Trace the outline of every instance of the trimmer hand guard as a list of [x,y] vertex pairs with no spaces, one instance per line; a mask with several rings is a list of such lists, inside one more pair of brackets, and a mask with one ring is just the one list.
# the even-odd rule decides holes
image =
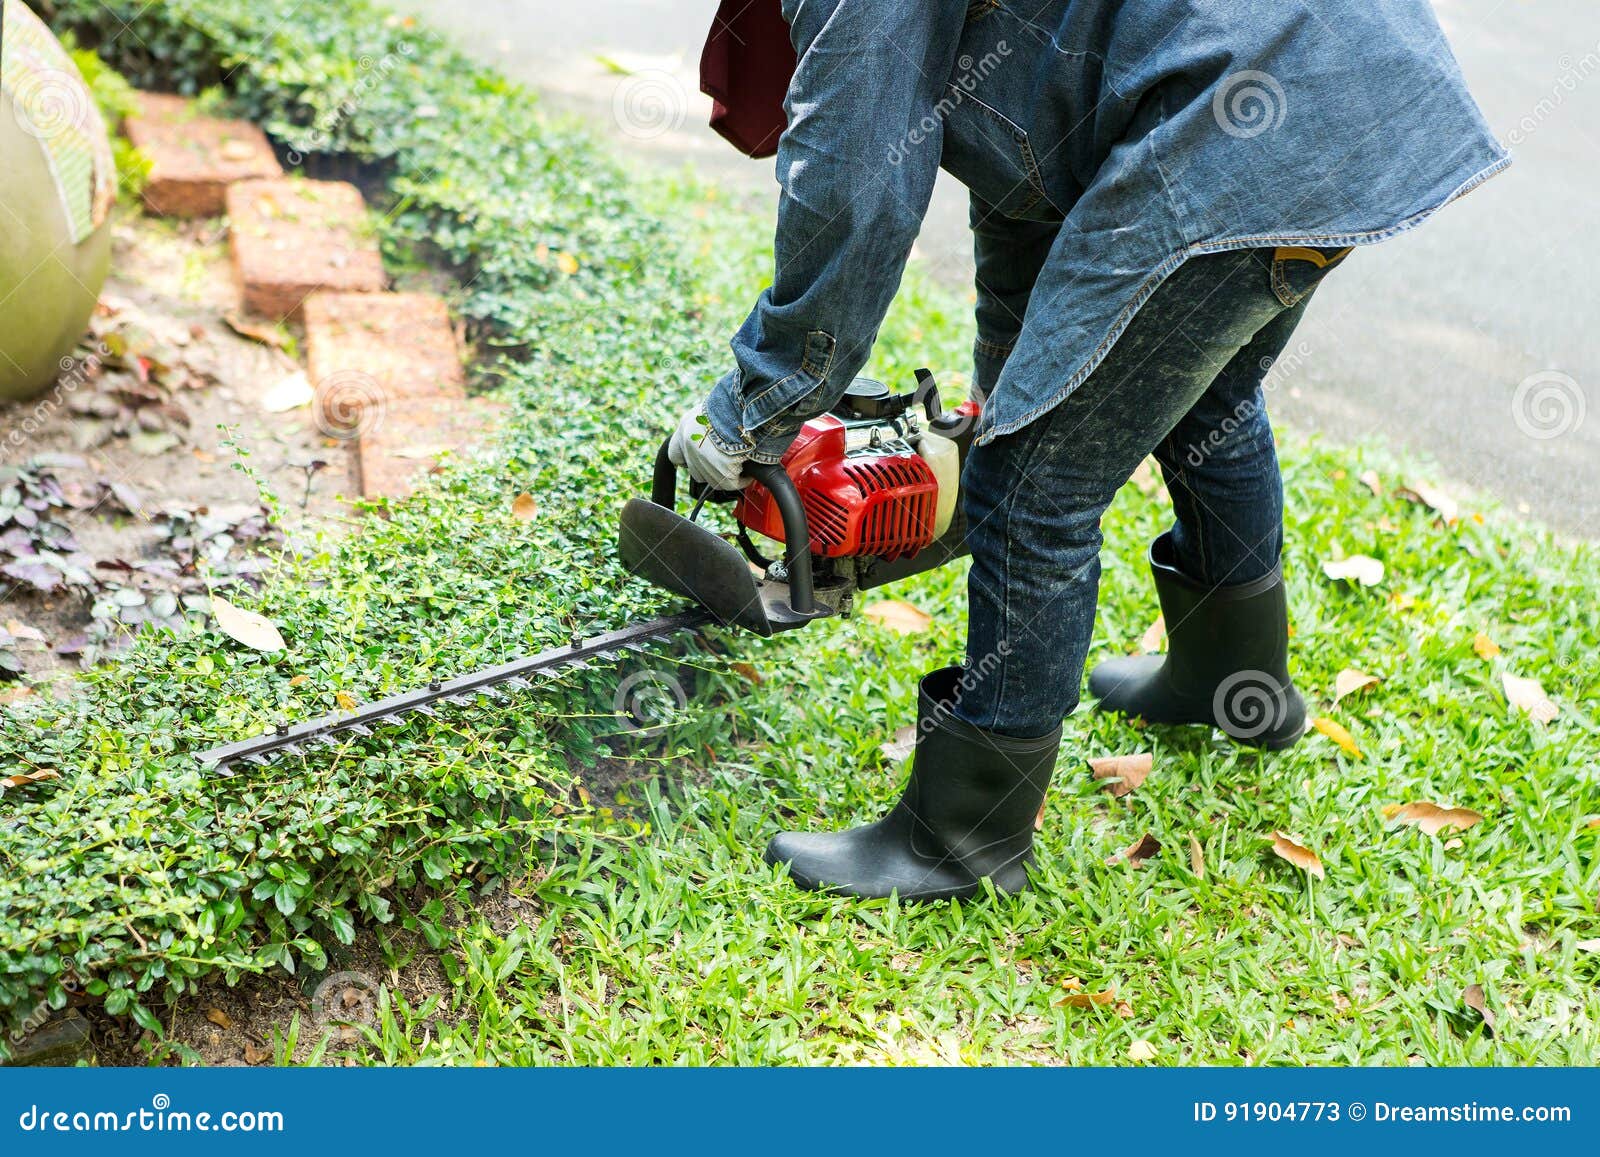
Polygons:
[[800,626],[829,612],[825,608],[807,616],[789,608],[789,584],[761,581],[738,548],[712,531],[650,500],[631,499],[622,510],[619,533],[619,556],[625,568],[654,585],[689,598],[712,614],[722,626],[745,628],[763,636]]

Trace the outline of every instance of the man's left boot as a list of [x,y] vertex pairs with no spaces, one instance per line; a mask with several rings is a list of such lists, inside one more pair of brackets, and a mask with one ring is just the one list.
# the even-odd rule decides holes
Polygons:
[[1252,581],[1234,585],[1207,585],[1189,577],[1177,565],[1170,534],[1163,534],[1153,542],[1148,556],[1168,636],[1168,653],[1114,658],[1099,664],[1090,674],[1088,689],[1100,708],[1161,724],[1203,724],[1218,727],[1238,742],[1271,750],[1288,749],[1305,731],[1306,707],[1289,674],[1287,600],[1280,566]]
[[948,667],[925,676],[919,686],[919,721],[912,773],[901,799],[885,818],[866,826],[833,833],[782,833],[771,839],[764,857],[769,864],[786,865],[794,883],[805,889],[864,898],[898,897],[903,901],[965,899],[978,893],[987,877],[999,893],[1014,893],[1027,888],[1036,818],[1044,800],[1060,744],[1061,728],[1035,739],[1015,739],[980,729],[956,717],[951,709],[962,668]]

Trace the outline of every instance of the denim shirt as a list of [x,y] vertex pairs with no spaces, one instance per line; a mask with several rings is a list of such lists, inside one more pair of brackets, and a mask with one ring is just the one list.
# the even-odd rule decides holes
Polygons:
[[941,165],[971,190],[978,284],[974,393],[985,399],[979,441],[1014,432],[1059,403],[1089,375],[1159,284],[1191,254],[1261,246],[1349,246],[1377,242],[1413,226],[1510,163],[1474,104],[1427,0],[782,0],[799,61],[785,104],[789,121],[775,161],[781,188],[773,279],[731,342],[737,367],[718,382],[705,403],[713,438],[726,450],[777,461],[803,420],[829,408],[864,364],[898,285]]

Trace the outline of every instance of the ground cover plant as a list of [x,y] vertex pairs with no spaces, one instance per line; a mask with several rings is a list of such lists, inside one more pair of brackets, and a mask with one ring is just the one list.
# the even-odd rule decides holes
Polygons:
[[[0,720],[7,769],[58,771],[0,798],[0,1006],[14,1024],[77,977],[93,997],[159,1031],[159,996],[207,974],[329,967],[362,921],[395,921],[423,932],[439,953],[451,990],[419,1008],[385,998],[369,1031],[336,1050],[364,1060],[522,1063],[1025,1062],[1118,1063],[1591,1063],[1600,1050],[1600,742],[1590,710],[1600,683],[1600,565],[1595,554],[1433,491],[1425,470],[1377,451],[1285,444],[1294,658],[1319,728],[1290,753],[1263,757],[1200,731],[1146,728],[1080,711],[1043,818],[1036,891],[1012,902],[911,908],[802,896],[758,859],[777,823],[843,825],[879,811],[897,794],[917,675],[960,654],[964,576],[954,567],[884,593],[905,607],[766,641],[724,635],[639,665],[572,676],[548,691],[224,778],[203,775],[185,753],[265,725],[486,663],[664,604],[621,574],[610,556],[616,506],[643,486],[652,449],[684,402],[723,369],[726,336],[764,275],[762,230],[695,183],[632,180],[575,129],[546,121],[528,95],[457,57],[428,33],[362,4],[241,2],[40,5],[140,83],[218,90],[304,157],[353,157],[390,191],[381,226],[388,254],[446,263],[512,415],[499,441],[355,536],[288,555],[251,606],[281,626],[285,651],[246,651],[218,631],[140,636],[124,659],[88,675],[76,697],[21,707]],[[1139,476],[1109,515],[1097,655],[1141,647],[1156,613],[1141,550],[1166,517],[1159,485]],[[912,281],[885,327],[873,373],[899,383],[917,366],[962,367],[971,339],[965,304]],[[642,670],[685,693],[664,729],[634,732],[614,713],[619,685]],[[471,901],[489,891],[515,895],[524,919],[471,918]],[[1108,779],[1082,760],[1146,755]],[[358,88],[365,76],[388,58],[390,83]]]

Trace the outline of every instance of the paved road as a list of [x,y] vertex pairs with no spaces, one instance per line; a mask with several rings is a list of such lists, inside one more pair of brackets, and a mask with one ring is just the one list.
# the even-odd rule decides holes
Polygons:
[[[1475,487],[1568,533],[1600,538],[1600,196],[1600,12],[1591,0],[1435,0],[1435,6],[1495,132],[1514,147],[1519,164],[1416,232],[1355,255],[1323,288],[1299,336],[1303,352],[1270,403],[1280,421],[1336,439],[1379,438],[1429,454],[1440,463],[1440,478]],[[713,173],[767,212],[775,199],[771,162],[743,160],[704,127],[710,104],[696,92],[697,53],[714,6],[709,0],[480,0],[469,6],[438,0],[390,0],[399,7],[426,16],[469,51],[546,92],[553,103],[580,113],[640,155]],[[944,177],[915,256],[943,281],[967,286],[971,272],[963,193]]]

